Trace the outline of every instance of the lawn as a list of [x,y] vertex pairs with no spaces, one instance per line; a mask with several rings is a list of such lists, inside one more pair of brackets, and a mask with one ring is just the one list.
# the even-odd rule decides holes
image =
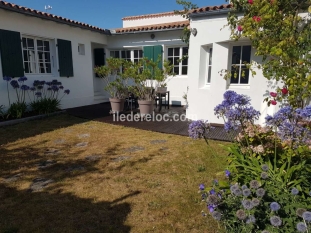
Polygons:
[[202,140],[192,140],[186,137],[150,132],[92,121],[87,121],[67,115],[61,115],[42,120],[34,121],[0,129],[0,178],[0,231],[8,233],[19,232],[45,233],[98,232],[136,232],[204,232],[208,233],[217,232],[217,223],[209,217],[205,218],[201,217],[201,211],[206,209],[197,191],[200,183],[207,183],[220,176],[225,167],[225,153],[216,141],[210,143],[219,155],[213,156]]

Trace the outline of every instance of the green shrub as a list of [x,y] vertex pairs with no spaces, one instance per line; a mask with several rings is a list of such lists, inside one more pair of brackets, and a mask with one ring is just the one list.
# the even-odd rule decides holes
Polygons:
[[30,106],[33,111],[38,114],[48,114],[56,111],[59,110],[60,104],[60,100],[53,98],[39,98],[30,103]]
[[27,110],[27,104],[24,102],[14,102],[16,103],[12,103],[9,108],[7,113],[9,117],[16,118],[17,118],[17,119],[22,117]]

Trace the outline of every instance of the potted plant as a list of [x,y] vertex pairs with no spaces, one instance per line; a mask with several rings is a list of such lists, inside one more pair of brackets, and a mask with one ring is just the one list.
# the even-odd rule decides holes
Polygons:
[[104,89],[109,92],[110,96],[109,100],[112,108],[112,113],[121,112],[124,110],[124,106],[125,98],[128,94],[128,76],[125,75],[124,72],[120,72],[121,67],[127,67],[129,62],[125,60],[117,58],[108,58],[106,66],[95,67],[94,70],[98,77],[104,81],[105,85]]
[[160,68],[158,64],[162,62],[160,55],[157,61],[151,61],[146,58],[141,59],[139,62],[130,65],[125,71],[125,75],[134,79],[135,85],[130,87],[132,92],[138,97],[138,102],[141,116],[148,114],[152,114],[154,110],[154,104],[157,94],[155,90],[162,85],[163,85],[170,75],[175,75],[172,73],[173,67],[168,61],[164,61],[163,65],[164,69]]

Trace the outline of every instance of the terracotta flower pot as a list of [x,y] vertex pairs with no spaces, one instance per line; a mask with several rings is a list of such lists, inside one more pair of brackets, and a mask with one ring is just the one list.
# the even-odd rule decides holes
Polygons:
[[125,99],[109,98],[112,110],[112,113],[121,112],[125,109],[124,108]]
[[153,101],[142,100],[138,100],[139,107],[140,113],[143,116],[148,114],[152,114],[154,110],[154,101],[152,100]]

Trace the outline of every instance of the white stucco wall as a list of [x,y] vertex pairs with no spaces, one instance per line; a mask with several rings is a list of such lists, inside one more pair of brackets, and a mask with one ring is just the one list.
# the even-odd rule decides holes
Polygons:
[[[94,85],[92,53],[92,43],[100,44],[104,47],[107,43],[107,36],[102,34],[54,22],[7,11],[0,9],[0,29],[16,31],[27,35],[50,39],[55,42],[58,39],[70,40],[72,44],[72,53],[73,61],[74,77],[64,78],[66,77],[59,77],[57,70],[50,75],[24,75],[28,78],[27,85],[31,85],[35,79],[50,81],[56,79],[62,82],[65,89],[70,89],[71,93],[63,98],[62,103],[62,108],[66,108],[93,104],[98,102],[94,97]],[[8,106],[6,86],[6,82],[3,81],[1,63],[0,64],[0,105],[2,104]],[[85,55],[79,55],[78,50],[78,44],[85,44]],[[57,62],[57,58],[56,54],[52,54],[55,62]],[[11,99],[15,96],[11,90]]]
[[[174,30],[176,31],[156,32],[144,33],[130,34],[116,35],[108,37],[107,55],[109,56],[109,50],[132,49],[143,49],[144,46],[149,46],[162,45],[164,53],[164,59],[167,59],[167,48],[170,47],[186,46],[180,39],[182,32],[181,30]],[[178,75],[171,78],[167,85],[167,90],[170,91],[170,104],[181,105],[185,105],[185,101],[182,97],[187,90],[188,80],[188,75]],[[151,34],[155,35],[154,39],[149,38]]]
[[[250,45],[249,41],[239,42],[234,42],[230,41],[230,32],[228,27],[222,28],[227,24],[226,15],[216,15],[214,16],[208,16],[192,19],[190,24],[191,28],[196,28],[198,32],[196,36],[191,35],[190,41],[189,58],[189,69],[188,73],[189,85],[189,92],[188,96],[189,106],[187,110],[187,117],[191,119],[205,119],[212,123],[223,123],[223,119],[218,119],[214,114],[214,107],[222,102],[223,98],[223,93],[228,89],[233,90],[240,94],[244,94],[250,96],[253,107],[262,113],[262,118],[256,123],[263,123],[267,113],[274,113],[275,107],[267,107],[267,103],[263,103],[263,100],[269,92],[268,82],[263,76],[261,71],[254,69],[257,73],[255,77],[250,76],[249,81],[249,85],[230,85],[229,80],[224,80],[219,71],[230,68],[231,62],[231,50],[233,45]],[[210,85],[206,85],[204,80],[206,74],[207,52],[203,49],[209,46],[213,46],[212,73]],[[251,60],[261,61],[260,57],[256,57],[254,49],[252,47]]]
[[165,16],[150,17],[139,19],[135,19],[123,20],[123,26],[124,28],[129,27],[141,26],[148,25],[159,24],[173,22],[185,21],[185,17],[184,19],[181,15],[169,15]]

